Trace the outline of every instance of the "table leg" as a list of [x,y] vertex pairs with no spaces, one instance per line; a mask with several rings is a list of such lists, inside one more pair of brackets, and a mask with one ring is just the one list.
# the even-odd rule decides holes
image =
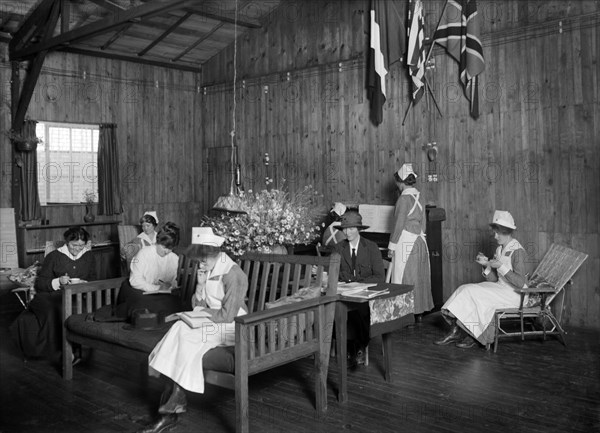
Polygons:
[[386,381],[391,383],[392,379],[392,337],[391,333],[383,333],[382,336],[382,341],[384,354],[383,359],[384,357],[384,376]]
[[336,339],[336,347],[338,366],[338,401],[342,403],[346,402],[348,398],[347,393],[347,316],[348,310],[346,305],[342,302],[336,302],[335,317]]

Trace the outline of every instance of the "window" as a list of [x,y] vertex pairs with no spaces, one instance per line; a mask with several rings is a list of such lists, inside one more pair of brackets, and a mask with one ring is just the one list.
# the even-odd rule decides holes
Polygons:
[[36,134],[42,141],[37,148],[38,170],[38,189],[41,205],[52,203],[80,203],[84,201],[84,195],[85,191],[91,191],[97,196],[98,189],[97,160],[99,132],[99,125],[56,123],[39,121],[36,127]]

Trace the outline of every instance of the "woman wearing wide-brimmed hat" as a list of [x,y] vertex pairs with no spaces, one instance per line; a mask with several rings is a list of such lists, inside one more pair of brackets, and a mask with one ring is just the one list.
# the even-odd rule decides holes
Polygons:
[[248,287],[247,276],[242,270],[221,248],[224,241],[223,237],[215,235],[211,227],[194,227],[192,231],[192,244],[185,252],[186,256],[199,262],[196,289],[192,295],[191,304],[194,311],[203,315],[195,319],[201,322],[200,326],[193,328],[182,321],[176,322],[153,350],[149,357],[150,373],[154,375],[159,373],[168,378],[158,411],[162,416],[141,432],[147,433],[161,432],[177,423],[177,415],[186,411],[187,401],[185,390],[198,393],[204,393],[203,357],[209,350],[218,346],[231,346],[235,344],[235,329],[234,318],[247,313],[248,309],[244,302]]
[[[381,253],[377,245],[373,242],[360,236],[360,231],[369,227],[362,224],[362,217],[357,211],[349,210],[344,213],[340,225],[336,226],[336,230],[343,231],[347,239],[333,246],[333,251],[339,253],[341,257],[339,279],[344,282],[357,282],[372,283],[385,282],[385,273]],[[347,322],[349,347],[350,364],[364,364],[365,349],[369,341],[370,315],[368,304],[363,302],[358,309],[349,313]]]
[[449,333],[443,338],[434,343],[438,345],[446,345],[454,342],[458,348],[469,348],[475,346],[478,342],[484,345],[492,343],[494,339],[494,326],[493,319],[495,310],[499,308],[517,308],[520,303],[521,296],[516,290],[522,288],[526,282],[526,252],[518,241],[512,237],[516,226],[512,215],[506,211],[496,210],[490,225],[494,233],[494,237],[499,245],[492,259],[488,259],[483,253],[478,253],[475,261],[483,267],[482,274],[487,281],[479,283],[461,285],[451,296],[442,307],[442,313],[444,318],[452,327]]
[[389,255],[392,259],[391,269],[391,282],[399,284],[409,284],[414,286],[414,308],[415,320],[420,321],[422,313],[432,310],[434,305],[431,290],[431,280],[429,254],[425,237],[426,219],[425,206],[421,203],[420,192],[414,187],[417,177],[411,163],[406,163],[393,175],[400,194],[395,206],[394,213],[395,222],[388,246]]

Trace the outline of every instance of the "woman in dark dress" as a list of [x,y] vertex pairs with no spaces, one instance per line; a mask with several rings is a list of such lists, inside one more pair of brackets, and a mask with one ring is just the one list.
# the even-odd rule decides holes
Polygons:
[[[47,255],[35,282],[36,295],[30,303],[27,311],[18,317],[16,325],[20,345],[26,356],[42,356],[52,361],[60,362],[62,354],[62,295],[61,286],[68,284],[75,278],[85,281],[96,280],[96,263],[88,242],[90,238],[89,234],[83,227],[75,226],[68,229],[64,234],[65,244]],[[34,313],[37,323],[27,320],[27,312]]]

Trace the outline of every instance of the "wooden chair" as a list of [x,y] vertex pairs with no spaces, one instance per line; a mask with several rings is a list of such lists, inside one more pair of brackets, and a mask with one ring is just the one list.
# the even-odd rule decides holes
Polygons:
[[[570,280],[589,255],[553,243],[532,275],[526,288],[520,289],[521,300],[519,308],[497,309],[494,316],[495,324],[494,353],[496,353],[499,339],[518,336],[524,341],[526,336],[542,336],[544,341],[547,335],[557,335],[566,347],[564,336],[566,333],[561,325],[564,306],[564,300],[566,285],[571,283]],[[509,330],[504,324],[516,320],[520,321],[520,330],[517,332]],[[525,323],[526,319],[537,321],[539,327],[525,330]],[[549,329],[545,328],[550,325]]]
[[120,249],[121,265],[121,276],[129,276],[130,263],[132,259],[139,250],[140,246],[132,242],[140,232],[137,225],[117,225]]

